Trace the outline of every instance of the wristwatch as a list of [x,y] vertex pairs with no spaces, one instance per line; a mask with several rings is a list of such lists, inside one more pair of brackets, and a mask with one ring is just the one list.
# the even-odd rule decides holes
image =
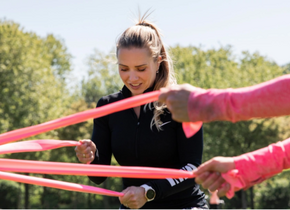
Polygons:
[[155,191],[152,187],[147,185],[148,184],[144,184],[139,187],[141,187],[145,189],[145,197],[147,201],[148,202],[154,200],[155,196],[156,196],[156,192]]

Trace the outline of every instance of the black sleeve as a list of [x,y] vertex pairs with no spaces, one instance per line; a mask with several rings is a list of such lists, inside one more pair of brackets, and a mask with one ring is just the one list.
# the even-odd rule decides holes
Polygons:
[[[111,163],[112,152],[111,149],[111,134],[108,121],[109,115],[102,117],[94,119],[94,125],[93,129],[92,140],[95,144],[97,148],[99,157],[95,157],[95,159],[90,163],[93,164],[97,164],[110,165]],[[99,177],[89,176],[90,180],[97,184],[100,184],[105,181],[107,177]],[[105,99],[101,98],[98,102],[97,107],[99,107],[107,104]]]
[[[177,134],[178,142],[178,150],[179,156],[177,157],[180,161],[180,169],[184,170],[191,171],[198,167],[202,163],[203,141],[203,132],[202,128],[192,137],[187,139],[183,131],[181,122]],[[189,188],[193,188],[196,184],[194,179],[182,179],[184,178],[176,179],[168,178],[166,179],[154,180],[147,183],[147,184],[155,189],[156,193],[155,200],[164,198],[173,194],[181,192]]]

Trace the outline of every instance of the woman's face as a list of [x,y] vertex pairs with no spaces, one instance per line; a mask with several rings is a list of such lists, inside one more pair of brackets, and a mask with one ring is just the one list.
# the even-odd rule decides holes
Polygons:
[[131,92],[133,96],[141,94],[148,88],[152,86],[154,82],[156,77],[156,73],[159,67],[159,62],[154,62],[154,59],[150,55],[148,49],[144,48],[121,48],[118,52],[118,57],[119,73],[121,78],[123,82],[126,86]]

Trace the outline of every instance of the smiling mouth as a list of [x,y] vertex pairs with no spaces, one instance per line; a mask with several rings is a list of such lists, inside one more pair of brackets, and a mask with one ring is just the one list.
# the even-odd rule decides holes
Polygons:
[[135,85],[131,84],[130,85],[131,88],[136,90],[137,89],[143,84],[141,83],[137,84],[133,84]]

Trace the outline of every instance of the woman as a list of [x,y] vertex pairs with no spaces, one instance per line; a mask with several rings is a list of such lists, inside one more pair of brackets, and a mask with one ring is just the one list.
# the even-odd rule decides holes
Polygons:
[[[185,138],[182,128],[182,124],[172,120],[171,115],[164,104],[160,104],[154,103],[118,112],[94,120],[94,126],[92,140],[83,140],[83,145],[76,148],[77,156],[81,162],[86,163],[92,160],[91,164],[103,164],[110,165],[112,153],[119,164],[125,166],[143,166],[169,168],[173,168],[191,171],[200,165],[202,160],[203,140],[202,128],[190,139]],[[163,44],[157,27],[145,20],[144,15],[136,25],[129,28],[121,35],[117,43],[116,53],[119,67],[119,73],[124,85],[120,92],[102,97],[97,104],[98,107],[130,97],[176,84],[171,60]],[[172,208],[176,209],[207,208],[204,193],[199,188],[194,179],[140,179],[122,178],[124,196],[120,197],[121,208],[169,209]],[[92,181],[98,184],[102,183],[107,177],[89,177]]]
[[[211,89],[207,90],[187,85],[176,86],[172,88],[163,89],[159,99],[166,103],[173,115],[173,118],[179,121],[199,121],[208,122],[220,120],[235,122],[255,118],[264,118],[287,115],[290,115],[290,75],[285,75],[263,83],[249,87],[234,89]],[[236,191],[242,189],[246,189],[265,180],[281,172],[285,169],[290,168],[290,138],[283,141],[273,144],[261,149],[235,157],[216,157],[204,163],[195,171],[196,177],[196,181],[201,184],[203,187],[212,191],[219,189],[218,195],[222,196],[229,192],[229,190]],[[224,173],[237,168],[239,173],[235,174],[235,179],[239,184],[235,186],[230,186],[223,178],[220,173]],[[229,197],[233,196],[233,192],[230,192]]]

